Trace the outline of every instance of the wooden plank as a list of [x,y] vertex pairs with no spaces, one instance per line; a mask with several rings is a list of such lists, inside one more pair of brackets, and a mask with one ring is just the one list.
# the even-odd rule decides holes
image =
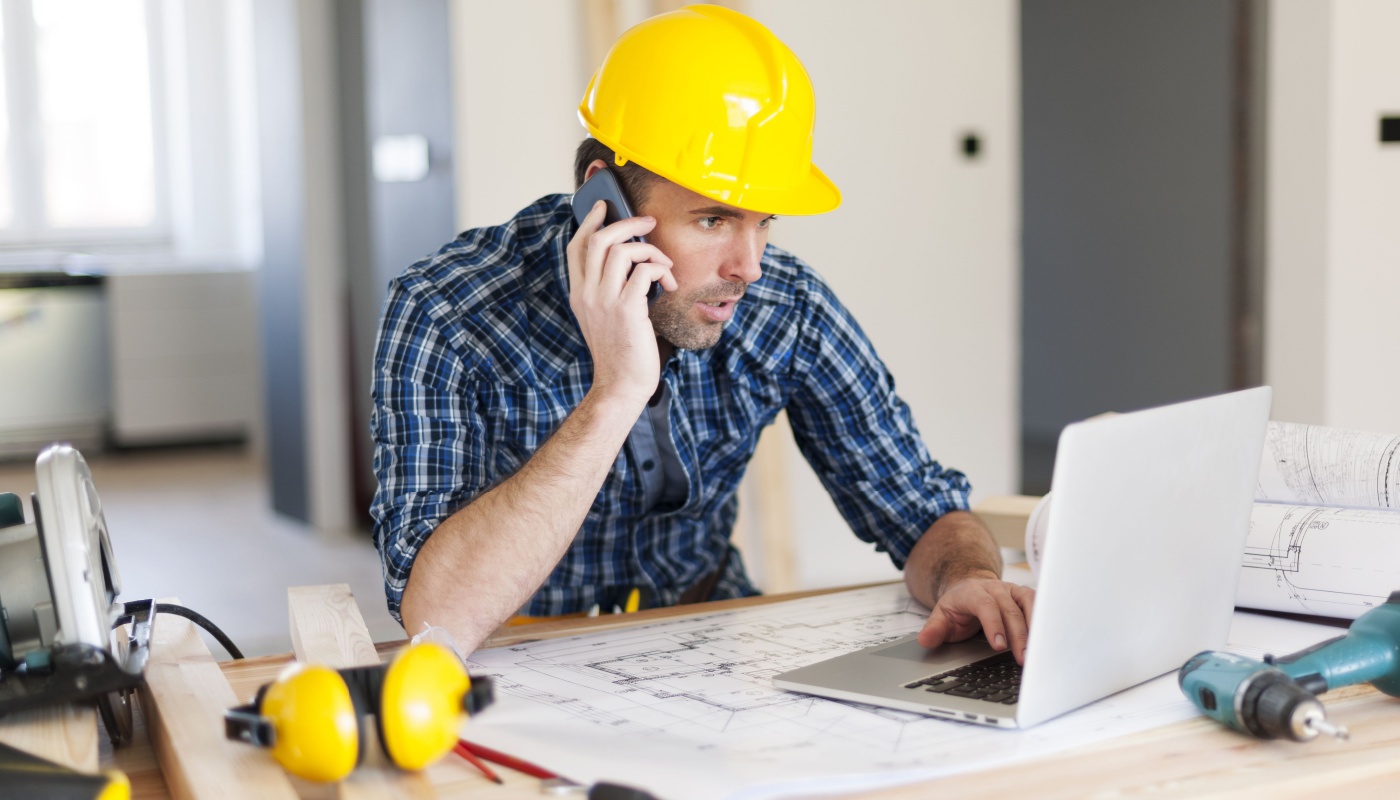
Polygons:
[[146,673],[146,686],[139,692],[141,712],[172,798],[210,800],[217,798],[294,798],[298,797],[283,770],[265,751],[224,738],[223,713],[238,702],[234,692],[191,622],[173,615],[161,615],[153,627],[151,651]]
[[139,702],[137,702],[133,717],[133,735],[130,743],[118,748],[113,746],[105,733],[99,734],[99,760],[104,770],[116,768],[127,776],[132,786],[132,797],[141,800],[155,800],[171,797],[155,754]]
[[94,773],[99,769],[99,736],[96,710],[92,706],[84,707],[68,704],[29,711],[12,713],[0,719],[0,741],[31,754],[80,771]]
[[781,412],[777,420],[762,433],[739,490],[740,509],[731,534],[731,543],[740,553],[752,578],[764,593],[781,593],[793,591],[797,586],[797,563],[795,539],[792,526],[792,503],[787,476],[787,453],[796,448],[784,412]]
[[[651,13],[655,15],[677,10],[693,4],[695,0],[651,0]],[[748,13],[745,0],[709,0],[710,4],[723,6],[742,13]]]
[[756,495],[759,501],[758,513],[762,544],[765,591],[771,593],[791,592],[798,588],[796,539],[792,525],[792,496],[787,476],[788,462],[787,453],[796,447],[784,410],[777,420],[761,436],[750,466],[756,485]]
[[987,526],[998,545],[1016,550],[1024,550],[1026,526],[1030,515],[1041,498],[1032,496],[1007,495],[989,497],[976,504],[972,509]]
[[288,589],[290,628],[294,654],[299,661],[323,664],[337,668],[378,664],[380,660],[360,610],[347,583],[329,585],[294,587]]
[[[929,797],[935,789],[940,796],[967,798],[1001,798],[1020,795],[1040,798],[1125,797],[1183,798],[1214,797],[1391,797],[1400,781],[1400,764],[1393,756],[1400,737],[1400,721],[1395,714],[1395,702],[1366,685],[1349,687],[1322,696],[1331,720],[1349,726],[1353,739],[1343,742],[1324,737],[1305,744],[1278,740],[1264,741],[1233,732],[1203,717],[1002,768],[951,776],[935,783],[921,782],[868,794],[883,800],[911,800]],[[1389,792],[1362,791],[1387,786]]]
[[[290,587],[288,593],[291,639],[297,660],[306,663],[316,663],[338,668],[365,666],[382,663],[348,584]],[[350,776],[339,784],[339,797],[345,800],[357,800],[375,798],[436,798],[432,783],[423,775],[399,770],[391,764],[376,741],[365,744],[365,760]],[[371,739],[377,736],[374,725],[363,725],[362,729]]]

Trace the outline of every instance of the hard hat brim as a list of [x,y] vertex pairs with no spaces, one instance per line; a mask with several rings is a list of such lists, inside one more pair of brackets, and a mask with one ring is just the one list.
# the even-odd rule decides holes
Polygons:
[[730,206],[748,211],[786,216],[802,216],[822,214],[839,208],[843,195],[833,181],[813,163],[804,179],[789,187],[746,187],[741,190],[707,185],[686,179],[617,143],[609,141],[607,137],[601,136],[582,108],[579,112],[580,120],[591,136],[609,147],[625,162],[631,161],[680,186]]

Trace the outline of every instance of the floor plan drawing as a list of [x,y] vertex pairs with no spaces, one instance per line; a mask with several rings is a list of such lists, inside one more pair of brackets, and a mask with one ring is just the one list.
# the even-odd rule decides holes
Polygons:
[[661,621],[641,627],[479,651],[471,656],[472,672],[493,676],[498,702],[462,730],[466,739],[527,757],[577,781],[610,780],[644,786],[669,800],[734,796],[771,797],[763,787],[792,786],[806,780],[851,781],[856,789],[1042,755],[1083,743],[1159,726],[1194,715],[1171,678],[1149,682],[1027,731],[1004,731],[778,690],[770,685],[773,674],[918,631],[927,615],[901,585],[889,585],[693,618]]
[[[607,642],[564,640],[505,649],[515,655],[514,666],[533,680],[527,682],[505,673],[496,677],[498,691],[553,704],[566,713],[619,732],[643,736],[664,736],[671,731],[712,732],[746,744],[752,754],[805,747],[814,731],[840,737],[848,727],[852,735],[887,739],[891,754],[896,752],[906,724],[926,720],[923,716],[867,707],[852,720],[842,720],[816,709],[827,701],[772,689],[771,676],[845,651],[883,643],[918,630],[928,613],[901,590],[872,592],[834,611],[830,602],[816,602],[804,611],[780,616],[755,614],[721,615],[707,624],[661,625],[611,636]],[[567,700],[580,692],[597,694],[599,701],[590,703]],[[562,684],[560,692],[541,691],[540,685]]]

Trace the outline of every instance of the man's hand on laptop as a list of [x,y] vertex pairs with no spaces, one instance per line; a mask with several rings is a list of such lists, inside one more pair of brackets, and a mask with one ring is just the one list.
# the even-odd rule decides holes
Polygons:
[[1023,664],[1035,594],[1034,589],[1000,580],[996,573],[987,570],[979,570],[960,579],[943,591],[918,638],[921,645],[932,649],[944,643],[966,640],[982,630],[995,650],[1004,650],[1009,646],[1017,662]]

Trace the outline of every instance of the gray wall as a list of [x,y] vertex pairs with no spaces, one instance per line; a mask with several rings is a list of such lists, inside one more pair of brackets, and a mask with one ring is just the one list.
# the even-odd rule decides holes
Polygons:
[[301,69],[296,6],[282,0],[257,0],[254,11],[263,247],[263,260],[258,276],[267,437],[267,462],[273,510],[304,522],[311,517],[307,443],[305,434],[302,308],[306,295],[302,262],[305,249],[304,181],[299,178],[306,172],[301,152],[302,122]]
[[1023,300],[1022,367],[1023,492],[1040,493],[1047,487],[1055,439],[1065,424],[1106,410],[1127,411],[1230,389],[1232,361],[1232,4],[1215,0],[1035,0],[1022,3]]

